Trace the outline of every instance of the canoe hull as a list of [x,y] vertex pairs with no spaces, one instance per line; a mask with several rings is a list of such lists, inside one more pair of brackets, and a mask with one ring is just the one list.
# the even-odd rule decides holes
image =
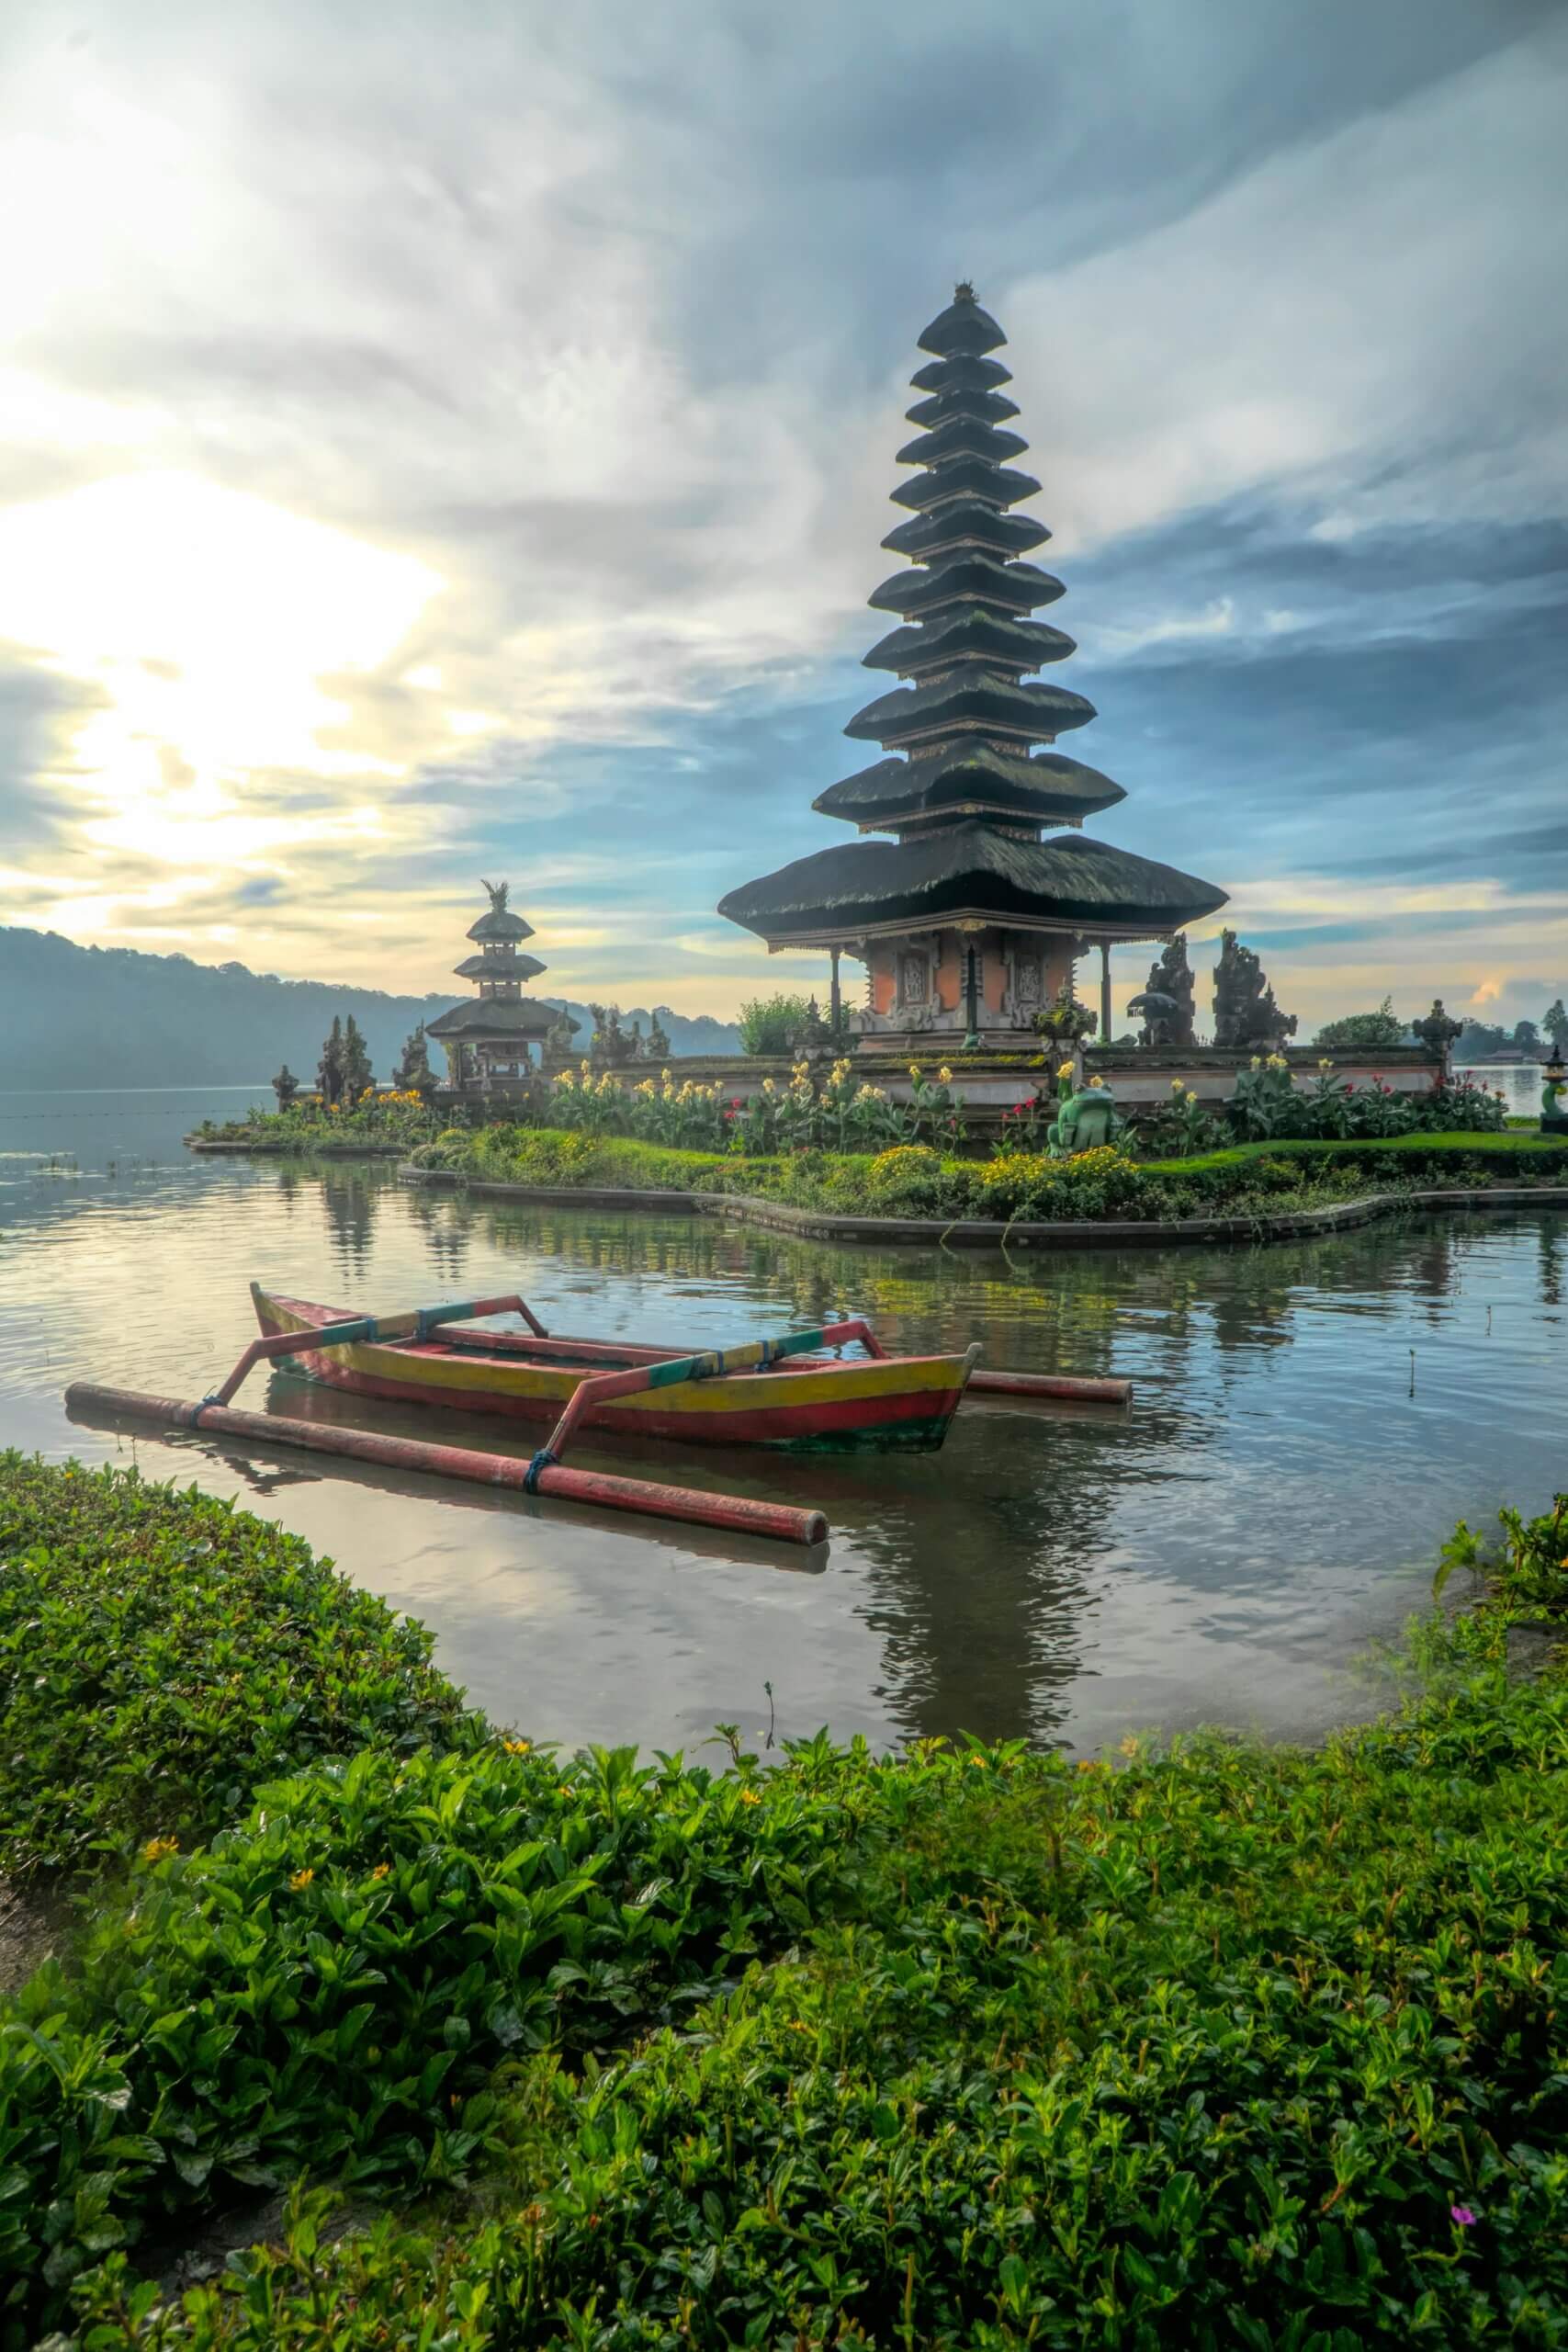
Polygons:
[[[686,1443],[759,1447],[800,1453],[930,1452],[941,1446],[964,1391],[976,1350],[958,1356],[850,1360],[809,1356],[761,1372],[637,1392],[593,1408],[582,1419],[584,1431]],[[605,1369],[605,1351],[588,1342],[531,1342],[525,1335],[506,1334],[492,1354],[484,1345],[497,1336],[472,1329],[420,1342],[372,1341],[323,1351],[307,1350],[288,1360],[330,1386],[359,1396],[553,1427],[581,1377]],[[346,1320],[348,1312],[255,1290],[256,1313],[264,1333],[294,1332]]]

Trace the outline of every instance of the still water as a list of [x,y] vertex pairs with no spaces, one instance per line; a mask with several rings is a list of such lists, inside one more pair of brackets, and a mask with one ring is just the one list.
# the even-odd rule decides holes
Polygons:
[[[878,1743],[962,1728],[1095,1748],[1134,1726],[1215,1721],[1302,1734],[1371,1702],[1348,1662],[1422,1600],[1438,1544],[1459,1515],[1484,1522],[1506,1498],[1540,1509],[1568,1464],[1568,1217],[1549,1213],[1384,1225],[1342,1238],[1238,1251],[932,1252],[847,1250],[663,1215],[531,1210],[411,1193],[373,1162],[310,1169],[184,1156],[178,1136],[204,1115],[228,1116],[257,1090],[0,1099],[0,1441],[197,1482],[296,1529],[353,1577],[433,1626],[442,1664],[493,1715],[539,1737],[694,1747],[720,1719],[763,1730],[771,1681],[779,1733],[863,1731]],[[897,1348],[984,1342],[988,1363],[1133,1377],[1132,1412],[966,1404],[942,1454],[818,1462],[665,1450],[581,1458],[821,1505],[834,1528],[826,1560],[562,1508],[191,1436],[124,1439],[66,1420],[60,1393],[81,1375],[187,1397],[209,1388],[251,1337],[250,1277],[353,1309],[521,1288],[556,1329],[713,1343],[860,1312]],[[365,1411],[288,1375],[255,1375],[241,1402],[294,1412]],[[441,1433],[501,1445],[500,1428],[453,1418]]]

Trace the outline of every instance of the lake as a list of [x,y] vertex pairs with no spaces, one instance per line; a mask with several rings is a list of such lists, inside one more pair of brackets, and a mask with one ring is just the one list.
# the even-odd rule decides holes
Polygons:
[[[1483,1524],[1505,1500],[1539,1510],[1563,1478],[1568,1217],[1553,1212],[1387,1223],[1353,1234],[1250,1250],[1021,1253],[845,1250],[669,1215],[541,1210],[405,1191],[386,1164],[192,1159],[178,1138],[203,1116],[231,1116],[263,1089],[0,1097],[0,1434],[6,1443],[197,1482],[296,1529],[353,1577],[433,1626],[442,1665],[493,1715],[538,1737],[694,1747],[723,1719],[755,1736],[774,1715],[779,1734],[862,1732],[877,1744],[963,1728],[1093,1750],[1131,1728],[1213,1721],[1301,1735],[1373,1702],[1350,1662],[1424,1600],[1438,1547],[1460,1515]],[[859,1312],[896,1348],[984,1342],[988,1363],[1133,1377],[1133,1410],[966,1404],[940,1455],[832,1460],[586,1450],[576,1459],[822,1506],[834,1528],[827,1560],[598,1514],[191,1435],[124,1439],[66,1420],[61,1392],[78,1376],[192,1397],[212,1386],[252,1335],[251,1277],[349,1308],[382,1308],[521,1288],[553,1329],[656,1340],[724,1342]],[[254,1374],[240,1403],[297,1412],[361,1410],[288,1374]],[[501,1445],[500,1426],[450,1418],[440,1434]],[[1506,1072],[1523,1108],[1537,1073]]]

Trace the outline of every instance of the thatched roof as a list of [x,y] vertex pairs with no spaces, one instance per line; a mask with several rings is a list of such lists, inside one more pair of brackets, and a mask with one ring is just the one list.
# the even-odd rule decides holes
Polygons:
[[1101,772],[1056,752],[1040,752],[1030,757],[1011,757],[983,745],[967,753],[960,747],[915,760],[886,759],[837,783],[817,797],[812,806],[819,812],[866,827],[887,829],[903,817],[909,820],[980,808],[1010,820],[1041,826],[1080,822],[1127,797],[1123,788]]
[[854,716],[844,728],[846,735],[894,746],[942,732],[993,730],[1033,743],[1089,723],[1097,714],[1088,698],[1046,682],[1016,684],[976,663],[965,663],[927,685],[897,689],[877,698]]
[[977,498],[955,500],[930,514],[912,517],[899,524],[879,542],[884,548],[923,564],[940,557],[943,551],[973,547],[1004,559],[1027,554],[1051,538],[1051,530],[1030,514],[1005,513]]
[[534,1000],[491,998],[465,1001],[425,1025],[428,1037],[473,1043],[488,1039],[509,1041],[544,1037],[559,1017],[551,1006]]
[[919,434],[897,452],[896,462],[908,465],[934,466],[957,456],[969,455],[998,467],[1025,451],[1029,444],[1017,433],[998,428],[983,418],[959,413]]
[[899,485],[891,494],[894,503],[920,512],[958,496],[975,497],[999,507],[1007,507],[1036,495],[1042,486],[1034,477],[1011,469],[995,466],[979,458],[959,455]]
[[1072,929],[1080,923],[1143,937],[1166,933],[1212,913],[1226,902],[1227,894],[1195,876],[1082,836],[1055,836],[1042,842],[1000,831],[982,821],[968,821],[892,842],[860,841],[818,852],[728,894],[718,912],[774,944],[840,930],[848,938],[879,926],[929,927],[964,917]]
[[1074,639],[1049,625],[992,613],[976,605],[964,605],[923,627],[904,627],[888,633],[863,659],[863,666],[917,676],[926,670],[949,667],[959,662],[976,662],[1021,673],[1066,658],[1076,650]]
[[927,615],[967,598],[1004,610],[1025,613],[1056,600],[1066,593],[1063,582],[1032,563],[999,562],[983,553],[964,553],[935,571],[911,567],[890,577],[875,588],[867,601],[873,610],[893,612],[908,618]]
[[544,962],[525,953],[513,953],[502,958],[479,955],[469,956],[454,969],[455,976],[477,980],[504,978],[525,980],[543,972],[547,967]]
[[966,281],[956,287],[953,302],[927,325],[918,339],[919,347],[946,359],[957,356],[974,358],[1006,345],[1007,337],[998,323],[979,304]]

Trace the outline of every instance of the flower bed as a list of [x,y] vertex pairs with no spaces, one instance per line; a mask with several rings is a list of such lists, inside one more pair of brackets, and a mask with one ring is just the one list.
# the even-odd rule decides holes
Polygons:
[[[1509,1675],[1510,1627],[1568,1621],[1568,1499],[1531,1524],[1505,1513],[1503,1552],[1457,1621],[1430,1620],[1411,1652],[1423,1679],[1395,1715],[1309,1751],[1201,1736],[1166,1746],[1128,1738],[1110,1761],[929,1740],[891,1759],[815,1738],[759,1757],[732,1731],[727,1771],[596,1749],[569,1758],[483,1724],[446,1691],[414,1754],[399,1724],[343,1758],[310,1749],[263,1791],[249,1751],[100,1896],[76,1966],[49,1965],[0,2011],[0,2278],[10,2344],[72,2324],[91,2346],[592,2346],[840,2344],[1220,2347],[1568,2342],[1568,2015],[1553,1958],[1568,1938],[1568,1678]],[[121,1641],[150,1689],[168,1627],[208,1576],[214,1505],[10,1458],[0,1465],[0,1556],[92,1597],[92,1519],[103,1513],[102,1600],[126,1574],[128,1522],[162,1553]],[[284,2245],[237,2256],[223,2278],[170,2302],[137,2270],[241,2196],[303,2176],[418,2212],[326,2244],[322,2191],[299,2196]],[[71,1687],[82,1626],[0,1580],[0,1629],[52,1683],[63,1725],[96,1715],[91,1677]],[[295,1640],[333,1600],[327,1573],[308,1591],[292,1539],[232,1512],[225,1543],[289,1555],[292,1580],[250,1579],[254,1639]],[[185,1748],[174,1712],[143,1732],[144,1827]],[[37,1777],[30,1712],[0,1758],[7,1805]],[[1462,1529],[1444,1570],[1483,1565]],[[85,1776],[62,1804],[96,1817]],[[218,1687],[197,1651],[182,1679]]]
[[1461,1185],[1568,1183],[1568,1147],[1531,1134],[1411,1135],[1391,1138],[1246,1145],[1161,1161],[1136,1162],[1118,1146],[1103,1146],[1063,1160],[1021,1147],[979,1160],[922,1145],[896,1145],[875,1155],[805,1151],[752,1159],[738,1153],[676,1150],[585,1133],[497,1125],[476,1131],[449,1129],[412,1153],[413,1166],[486,1182],[537,1188],[730,1193],[860,1216],[1044,1221],[1106,1218],[1169,1221],[1224,1208],[1228,1214],[1273,1213],[1435,1182]]

